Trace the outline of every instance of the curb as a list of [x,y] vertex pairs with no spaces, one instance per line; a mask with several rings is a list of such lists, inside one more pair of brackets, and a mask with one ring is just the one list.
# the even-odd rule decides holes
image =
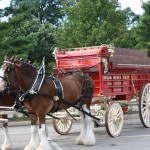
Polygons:
[[[15,126],[24,126],[31,125],[31,123],[28,119],[28,121],[8,121],[8,126],[12,127]],[[124,120],[134,119],[138,119],[139,118],[139,114],[137,113],[135,114],[124,114]],[[52,119],[46,119],[46,124],[52,124]]]
[[[31,123],[30,120],[26,121],[9,121],[8,119],[8,125],[9,127],[18,126],[28,126],[29,125],[30,127]],[[49,124],[51,123],[51,119],[47,119],[46,122],[46,124],[50,123]]]

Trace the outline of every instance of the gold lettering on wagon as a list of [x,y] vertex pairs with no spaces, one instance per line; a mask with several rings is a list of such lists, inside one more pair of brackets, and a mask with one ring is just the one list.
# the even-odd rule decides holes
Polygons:
[[112,86],[112,85],[116,86],[120,86],[123,85],[123,86],[127,85],[127,82],[126,81],[122,82],[118,82],[120,81],[116,82],[108,82],[104,85]]
[[108,76],[103,76],[103,79],[106,80],[123,80],[121,79],[126,80],[130,79],[130,76],[128,75],[110,75]]
[[[125,88],[128,84],[128,80],[129,82],[130,76],[128,75],[106,75],[108,76],[103,76],[103,79],[105,83],[103,83],[107,86],[125,86]],[[119,90],[118,88],[117,90]]]

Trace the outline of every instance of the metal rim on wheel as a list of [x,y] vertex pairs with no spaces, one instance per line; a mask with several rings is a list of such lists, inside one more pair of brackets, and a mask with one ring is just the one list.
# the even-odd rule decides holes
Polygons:
[[139,113],[140,119],[144,127],[149,128],[150,126],[150,83],[148,83],[144,85],[141,91],[139,101]]
[[115,102],[113,102],[110,104],[109,105],[106,111],[105,120],[105,124],[107,132],[111,137],[114,137],[119,136],[122,130],[123,124],[123,113],[122,108],[119,103]]
[[65,135],[69,132],[71,128],[73,123],[73,119],[72,119],[68,116],[64,117],[62,117],[59,119],[52,118],[52,120],[53,126],[55,130],[58,134]]

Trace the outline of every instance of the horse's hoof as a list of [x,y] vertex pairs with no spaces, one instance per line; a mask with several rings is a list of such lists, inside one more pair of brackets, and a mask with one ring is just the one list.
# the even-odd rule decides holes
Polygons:
[[85,137],[83,140],[83,145],[88,146],[92,146],[96,144],[96,140],[94,136],[93,138],[89,139],[91,138],[86,139]]
[[79,145],[83,145],[83,138],[80,136],[76,139],[75,144]]
[[35,147],[31,145],[27,145],[24,149],[25,150],[36,150],[36,148]]
[[83,142],[79,140],[76,140],[75,143],[77,145],[83,145]]
[[1,150],[11,150],[13,149],[9,146],[11,145],[4,144],[1,146]]
[[83,141],[83,145],[88,146],[92,146],[96,144],[96,142],[94,141]]

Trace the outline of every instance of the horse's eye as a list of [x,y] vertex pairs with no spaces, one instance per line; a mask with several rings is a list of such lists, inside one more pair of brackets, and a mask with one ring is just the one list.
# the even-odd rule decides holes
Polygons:
[[5,71],[6,73],[10,74],[12,70],[12,67],[10,66],[8,66]]

